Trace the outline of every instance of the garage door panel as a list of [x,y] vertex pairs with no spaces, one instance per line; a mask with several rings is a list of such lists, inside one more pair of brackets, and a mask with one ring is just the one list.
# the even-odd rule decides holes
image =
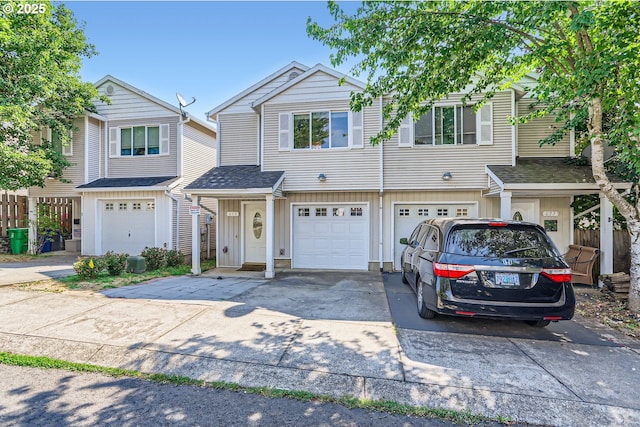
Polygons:
[[155,201],[146,199],[138,200],[124,199],[126,200],[108,200],[102,201],[101,206],[102,215],[100,224],[102,236],[102,253],[109,251],[120,253],[138,254],[147,246],[151,247],[155,245]]
[[[357,204],[337,205],[327,204],[310,208],[310,216],[299,216],[299,212],[306,212],[303,207],[294,207],[293,226],[293,248],[292,255],[294,268],[359,269],[366,270],[368,266],[368,254],[369,242],[368,238],[369,222],[366,206]],[[353,212],[360,215],[350,215]]]

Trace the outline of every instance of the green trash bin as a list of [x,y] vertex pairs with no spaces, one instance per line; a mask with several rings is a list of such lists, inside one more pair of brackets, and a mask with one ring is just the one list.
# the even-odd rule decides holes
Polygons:
[[17,254],[26,253],[28,249],[28,228],[15,228],[7,230],[9,234],[11,250],[13,254]]

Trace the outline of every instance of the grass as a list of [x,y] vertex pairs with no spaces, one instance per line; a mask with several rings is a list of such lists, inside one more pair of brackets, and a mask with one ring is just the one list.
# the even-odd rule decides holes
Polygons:
[[209,382],[176,375],[143,373],[138,371],[71,362],[40,356],[21,355],[5,352],[0,352],[0,363],[5,365],[49,369],[58,369],[81,373],[97,373],[113,377],[124,377],[135,378],[156,383],[169,384],[184,386],[193,386],[253,394],[271,398],[285,398],[308,402],[334,403],[342,405],[350,409],[362,409],[399,415],[429,418],[435,418],[452,422],[462,425],[476,425],[496,421],[503,424],[512,424],[511,419],[504,417],[499,417],[495,420],[486,417],[465,412],[444,409],[421,407],[398,403],[393,401],[361,399],[350,396],[335,397],[303,391],[296,391],[270,388],[266,387],[245,387],[238,384],[219,381]]

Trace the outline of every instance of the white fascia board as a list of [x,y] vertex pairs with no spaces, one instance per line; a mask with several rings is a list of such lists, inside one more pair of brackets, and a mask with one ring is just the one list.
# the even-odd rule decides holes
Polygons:
[[[520,183],[516,184],[505,184],[503,188],[505,191],[532,190],[548,191],[557,190],[588,191],[599,191],[600,187],[595,183],[547,183],[543,184],[539,183]],[[625,190],[631,188],[632,184],[630,183],[612,183],[613,187],[619,190]]]
[[274,189],[268,187],[266,188],[257,188],[235,189],[189,189],[183,190],[183,192],[192,196],[211,196],[215,195],[224,196],[236,196],[237,198],[241,198],[245,195],[262,195],[273,194]]
[[337,71],[320,64],[317,65],[279,87],[253,102],[251,106],[254,110],[264,103],[287,90],[293,86],[298,84],[306,79],[319,72],[325,73],[339,80],[346,77],[346,82],[361,89],[365,89],[365,84],[359,81]]
[[286,176],[286,172],[284,173],[283,173],[276,183],[274,185],[271,190],[273,191],[271,192],[275,192],[282,183],[284,180]]
[[310,67],[292,60],[292,62],[278,70],[226,101],[205,113],[206,117],[210,117],[225,109],[225,108],[254,91],[260,88],[286,72],[295,68],[300,69],[306,72]]
[[491,171],[488,166],[485,166],[485,171],[492,180],[503,190],[505,190],[505,185],[500,178]]
[[95,119],[99,121],[106,122],[109,120],[105,117],[96,113],[91,112],[86,110],[84,115]]
[[121,192],[156,191],[166,191],[173,187],[165,186],[145,186],[141,187],[110,187],[88,188],[76,188],[75,191],[81,193],[88,193]]

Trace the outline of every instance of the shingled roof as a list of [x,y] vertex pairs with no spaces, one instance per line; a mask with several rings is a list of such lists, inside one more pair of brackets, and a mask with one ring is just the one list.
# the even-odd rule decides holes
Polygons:
[[[590,165],[576,165],[568,163],[565,158],[518,158],[516,166],[500,165],[488,165],[487,169],[492,172],[503,184],[595,184]],[[610,181],[614,183],[624,183],[625,180],[613,174],[608,174]]]
[[168,185],[179,177],[173,176],[159,176],[157,177],[137,177],[115,178],[104,178],[93,181],[89,183],[78,186],[79,189],[117,188],[142,187],[151,187],[161,185]]
[[235,165],[233,166],[224,166],[216,167],[210,170],[185,187],[185,190],[210,190],[253,189],[261,188],[264,189],[273,189],[282,178],[285,171],[261,171],[260,166],[250,165]]

